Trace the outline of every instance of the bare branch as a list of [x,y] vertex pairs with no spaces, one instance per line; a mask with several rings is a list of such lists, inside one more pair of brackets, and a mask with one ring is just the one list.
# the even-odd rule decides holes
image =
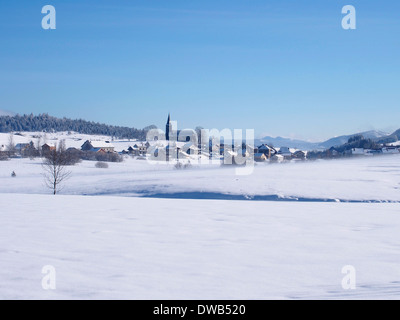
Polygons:
[[53,191],[54,196],[60,189],[60,184],[66,180],[71,176],[71,172],[65,169],[69,162],[68,155],[66,151],[64,142],[60,142],[59,147],[55,149],[50,151],[46,154],[44,159],[42,165],[44,172],[43,176],[44,176],[46,186]]

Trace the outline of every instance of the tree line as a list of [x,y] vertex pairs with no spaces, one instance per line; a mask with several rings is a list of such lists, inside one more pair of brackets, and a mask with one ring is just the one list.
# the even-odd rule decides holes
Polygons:
[[358,148],[376,150],[380,148],[380,144],[373,140],[368,138],[366,138],[361,135],[356,135],[349,138],[346,144],[338,146],[322,151],[312,151],[308,152],[307,157],[309,159],[322,159],[336,157],[349,156],[346,152],[354,148]]
[[148,129],[154,127],[152,126],[142,129],[131,128],[127,127],[115,126],[88,121],[80,119],[75,120],[66,118],[58,118],[45,114],[34,115],[30,114],[31,115],[0,116],[0,132],[4,133],[24,131],[33,132],[49,132],[72,131],[83,134],[92,134],[103,135],[125,139],[135,139],[144,140]]

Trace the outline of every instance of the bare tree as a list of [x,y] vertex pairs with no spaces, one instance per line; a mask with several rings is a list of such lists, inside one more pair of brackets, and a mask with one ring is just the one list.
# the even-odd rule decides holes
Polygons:
[[9,136],[8,144],[7,146],[7,150],[9,154],[9,156],[11,156],[15,155],[16,151],[16,146],[14,140],[14,135],[12,131]]
[[36,142],[36,146],[38,151],[39,158],[40,157],[42,152],[41,151],[41,139],[42,139],[41,135],[38,135]]
[[60,140],[59,146],[55,149],[47,153],[43,161],[42,166],[44,170],[44,174],[45,182],[47,187],[52,190],[54,195],[60,190],[60,185],[71,176],[71,172],[66,169],[68,165],[68,157],[67,153],[65,149],[65,142]]

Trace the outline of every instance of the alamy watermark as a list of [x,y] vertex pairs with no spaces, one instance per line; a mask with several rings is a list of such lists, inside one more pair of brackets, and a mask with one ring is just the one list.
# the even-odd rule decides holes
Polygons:
[[[342,19],[341,24],[344,30],[356,30],[356,8],[352,5],[345,5],[342,9],[342,14],[345,15]],[[45,30],[56,30],[56,10],[54,6],[50,5],[44,5],[41,10],[42,14],[47,14],[42,19],[42,28]]]
[[342,8],[342,14],[346,14],[345,15],[342,19],[342,28],[345,30],[355,30],[356,28],[356,10],[354,6],[350,5],[347,5]]
[[48,29],[55,30],[56,28],[56,10],[54,6],[50,5],[44,5],[41,10],[42,14],[46,14],[42,19],[41,25],[44,30],[50,30]]
[[56,288],[56,271],[54,266],[50,265],[44,265],[42,269],[42,274],[44,274],[41,284],[42,285],[42,289],[47,290],[55,290]]
[[342,285],[343,290],[355,290],[356,288],[356,270],[354,266],[350,265],[345,265],[344,267],[343,265],[341,272],[346,275],[342,278],[341,286]]
[[246,129],[245,132],[241,129],[234,129],[233,131],[229,129],[217,130],[219,129],[205,129],[195,130],[191,129],[177,130],[177,121],[170,121],[165,131],[158,129],[149,130],[145,139],[150,143],[148,150],[149,157],[146,159],[151,163],[168,163],[174,161],[187,160],[198,161],[199,164],[215,164],[220,162],[223,165],[230,165],[235,166],[235,171],[237,175],[248,175],[253,172],[254,164],[254,129]]

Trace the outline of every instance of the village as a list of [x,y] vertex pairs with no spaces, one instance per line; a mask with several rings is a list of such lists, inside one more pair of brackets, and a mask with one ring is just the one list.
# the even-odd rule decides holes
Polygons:
[[[399,154],[400,146],[395,144],[376,144],[368,140],[369,144],[365,144],[366,140],[361,137],[353,137],[348,144],[331,148],[326,150],[302,150],[283,146],[275,147],[266,143],[256,145],[243,142],[239,144],[231,143],[224,143],[223,139],[219,138],[204,136],[194,130],[177,130],[175,122],[171,121],[169,114],[164,132],[158,129],[161,135],[147,135],[151,137],[145,141],[108,138],[104,136],[86,136],[71,132],[58,134],[54,133],[52,139],[44,139],[40,133],[33,134],[29,137],[22,133],[10,133],[7,143],[0,144],[0,160],[16,157],[43,157],[58,148],[61,140],[67,153],[77,160],[91,160],[117,162],[122,161],[124,156],[130,156],[140,160],[173,161],[185,160],[190,161],[213,159],[225,163],[237,163],[236,159],[240,158],[258,162],[278,162],[299,161],[359,156],[372,156],[388,154]],[[364,145],[372,146],[372,148],[359,147],[362,141]],[[28,138],[35,138],[28,142]]]

